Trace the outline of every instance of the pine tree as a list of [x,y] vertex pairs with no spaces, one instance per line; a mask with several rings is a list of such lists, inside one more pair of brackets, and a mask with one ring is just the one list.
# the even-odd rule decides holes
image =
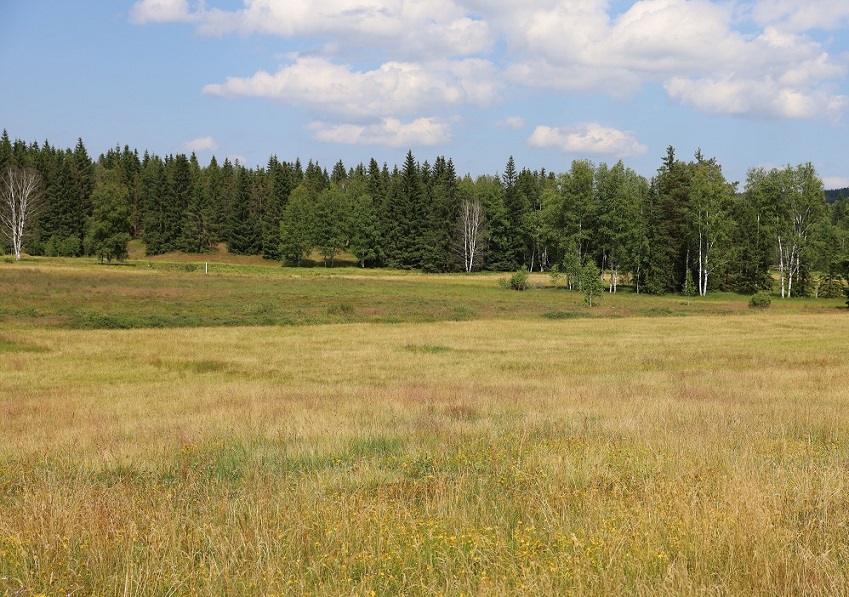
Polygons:
[[648,242],[647,264],[644,270],[645,277],[643,285],[645,291],[652,294],[661,294],[679,289],[684,277],[686,249],[685,221],[688,205],[692,172],[692,165],[683,163],[675,158],[674,149],[670,146],[657,175],[652,182],[650,197],[647,204]]
[[167,251],[167,235],[168,225],[166,219],[166,211],[164,203],[166,196],[167,181],[164,162],[157,156],[148,156],[146,153],[143,162],[141,177],[141,199],[144,206],[143,231],[142,238],[145,244],[146,254],[151,255],[161,254]]
[[438,156],[431,171],[429,168],[426,183],[427,209],[422,234],[422,250],[421,267],[426,271],[442,272],[450,270],[454,262],[451,249],[452,237],[459,211],[458,183],[453,162]]
[[421,268],[422,246],[422,228],[424,217],[424,190],[422,186],[419,169],[411,151],[407,152],[403,170],[393,172],[389,196],[388,215],[389,229],[387,235],[387,260],[392,267],[407,268]]

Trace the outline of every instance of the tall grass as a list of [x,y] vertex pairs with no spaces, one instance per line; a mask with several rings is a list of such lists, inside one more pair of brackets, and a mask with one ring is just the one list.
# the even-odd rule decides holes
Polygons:
[[849,374],[844,314],[746,313],[742,315],[551,320],[542,318],[386,325],[354,323],[320,326],[108,331],[16,328],[3,334],[0,419],[0,590],[8,594],[140,595],[179,594],[478,594],[844,594],[849,592]]

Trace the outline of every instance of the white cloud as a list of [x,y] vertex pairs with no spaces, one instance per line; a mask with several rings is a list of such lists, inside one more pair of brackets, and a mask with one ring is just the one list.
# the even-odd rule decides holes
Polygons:
[[203,136],[183,143],[182,148],[184,151],[191,152],[214,151],[219,147],[218,144],[212,136]]
[[[198,23],[199,32],[208,35],[220,35],[236,32],[249,35],[254,33],[269,34],[285,37],[326,37],[343,42],[372,47],[393,47],[395,55],[412,56],[426,52],[429,56],[472,55],[486,51],[493,45],[493,39],[486,21],[474,17],[453,0],[324,0],[320,4],[309,0],[244,0],[244,6],[237,10],[207,9],[203,6],[190,14]],[[146,12],[150,5],[166,5],[179,4],[184,11],[159,10],[156,21],[185,20],[188,10],[185,0],[139,0],[132,11]]]
[[[625,98],[652,81],[662,84],[671,98],[708,112],[753,117],[811,118],[822,116],[834,118],[845,110],[847,100],[829,84],[846,77],[846,62],[829,55],[822,45],[809,37],[771,26],[752,32],[739,31],[742,4],[701,0],[639,0],[615,18],[604,1],[547,3],[541,0],[529,0],[522,12],[501,14],[503,21],[519,25],[503,31],[514,49],[512,62],[505,70],[511,81],[531,87],[544,87],[568,91],[594,91]],[[823,9],[832,18],[849,16],[849,7]],[[775,0],[795,15],[802,2]]]
[[153,22],[173,22],[188,21],[194,19],[190,10],[188,0],[139,0],[132,7],[130,13],[131,20],[136,23],[141,24]]
[[752,9],[752,14],[755,21],[762,26],[773,26],[783,30],[799,32],[815,29],[839,29],[849,25],[849,4],[840,0],[757,0]]
[[723,79],[704,78],[699,80],[682,78],[672,78],[664,87],[671,98],[684,104],[690,105],[702,111],[711,113],[759,118],[792,118],[799,119],[823,117],[837,119],[847,108],[847,96],[837,95],[824,90],[800,88],[783,85],[771,79],[757,80],[749,80],[730,77]]
[[451,131],[449,125],[436,119],[430,118],[419,118],[406,123],[394,118],[385,118],[380,123],[367,125],[349,124],[333,124],[321,122],[312,123],[309,128],[314,132],[317,139],[324,142],[333,143],[369,145],[382,145],[401,148],[438,145],[448,142],[451,138]]
[[294,63],[283,67],[274,74],[261,71],[250,77],[229,77],[224,84],[210,84],[203,88],[203,93],[225,97],[262,97],[309,108],[320,113],[340,114],[355,118],[412,115],[441,106],[454,106],[466,103],[485,105],[495,100],[500,88],[491,65],[483,60],[466,60],[436,64],[422,64],[398,62],[388,62],[371,71],[357,72],[319,57],[298,57]]
[[[830,55],[823,43],[810,35],[813,29],[837,29],[849,26],[849,2],[843,0],[639,0],[622,3],[601,0],[397,0],[244,0],[238,9],[210,8],[201,0],[137,0],[130,13],[135,22],[194,21],[202,34],[267,34],[303,41],[324,53],[324,58],[300,56],[273,73],[262,70],[249,77],[230,77],[223,83],[207,85],[203,92],[226,97],[265,97],[307,108],[323,116],[333,114],[354,118],[413,117],[449,106],[486,105],[502,97],[506,85],[599,93],[624,100],[648,85],[661,85],[670,99],[704,112],[759,118],[839,118],[847,109],[847,100],[839,88],[847,76],[847,57]],[[343,66],[366,56],[381,57],[369,66]]]
[[517,116],[510,116],[498,122],[497,125],[499,126],[516,130],[523,128],[525,125],[525,119],[521,117]]
[[568,127],[560,127],[538,126],[527,141],[530,146],[543,148],[550,147],[556,147],[567,153],[615,155],[622,158],[645,154],[648,148],[639,142],[635,133],[602,126],[597,123],[585,123]]

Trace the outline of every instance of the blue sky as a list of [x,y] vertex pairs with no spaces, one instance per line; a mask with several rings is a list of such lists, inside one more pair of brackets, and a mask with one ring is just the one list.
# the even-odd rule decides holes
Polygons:
[[195,151],[202,163],[226,156],[251,166],[264,164],[273,153],[283,160],[316,160],[329,169],[340,158],[348,167],[373,157],[390,165],[400,164],[409,148],[421,162],[442,155],[453,159],[459,174],[499,173],[511,154],[519,167],[564,171],[575,158],[612,163],[620,159],[643,175],[653,176],[669,144],[686,160],[700,147],[704,155],[717,158],[729,179],[743,182],[748,168],[813,162],[829,189],[849,186],[849,161],[846,154],[849,112],[849,0],[369,0],[85,0],[1,0],[0,7],[0,124],[12,137],[69,147],[81,136],[93,158],[117,144],[164,154]]

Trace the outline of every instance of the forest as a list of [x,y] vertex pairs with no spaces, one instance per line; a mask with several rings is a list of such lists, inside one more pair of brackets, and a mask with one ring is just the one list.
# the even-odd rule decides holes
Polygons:
[[319,263],[332,268],[341,251],[353,256],[362,267],[387,267],[437,272],[491,270],[560,271],[570,286],[580,281],[579,271],[590,263],[606,274],[606,289],[615,293],[620,284],[631,284],[637,293],[663,294],[688,288],[701,295],[715,289],[749,293],[771,289],[785,296],[839,297],[849,276],[849,222],[846,197],[841,194],[827,202],[823,183],[811,163],[775,169],[750,168],[743,183],[727,181],[717,160],[703,156],[700,150],[689,160],[681,160],[670,146],[651,180],[618,162],[612,165],[577,159],[562,173],[518,167],[511,156],[498,175],[459,176],[450,157],[421,162],[409,150],[400,166],[379,165],[374,159],[347,168],[340,160],[329,169],[317,163],[286,162],[271,155],[265,167],[250,168],[228,159],[201,165],[194,154],[158,155],[118,146],[92,160],[81,138],[73,149],[11,139],[5,130],[0,141],[0,169],[7,177],[22,170],[37,173],[39,188],[37,208],[31,210],[22,239],[25,252],[30,255],[69,256],[95,255],[108,261],[124,259],[129,239],[142,239],[148,256],[171,252],[203,253],[224,242],[231,253],[263,256],[293,266],[303,265],[307,256],[319,254]]

